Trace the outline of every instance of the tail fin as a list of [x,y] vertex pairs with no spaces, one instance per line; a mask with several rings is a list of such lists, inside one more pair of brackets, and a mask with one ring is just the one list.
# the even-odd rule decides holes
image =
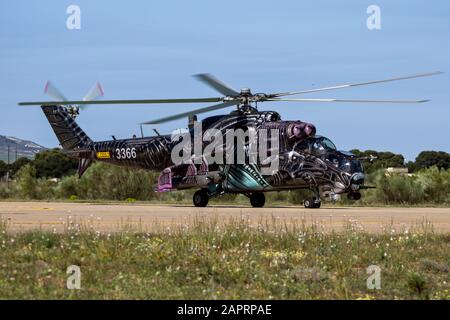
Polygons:
[[92,141],[78,125],[69,113],[65,107],[57,106],[41,106],[42,109],[49,122],[59,141],[64,150],[69,151],[78,149],[82,149],[86,148],[93,143]]

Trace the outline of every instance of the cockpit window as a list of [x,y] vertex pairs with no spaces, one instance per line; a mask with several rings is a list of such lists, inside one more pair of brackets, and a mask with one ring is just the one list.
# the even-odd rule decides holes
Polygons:
[[322,145],[326,148],[324,149],[335,151],[337,149],[333,142],[329,139],[325,137],[322,137],[322,143],[321,141]]
[[316,139],[312,145],[312,150],[319,151],[323,151],[324,149],[324,148],[320,142],[321,141],[317,141]]
[[318,136],[314,137],[308,138],[303,141],[297,145],[295,149],[314,153],[324,153],[324,151],[337,151],[336,147],[332,141],[325,137]]

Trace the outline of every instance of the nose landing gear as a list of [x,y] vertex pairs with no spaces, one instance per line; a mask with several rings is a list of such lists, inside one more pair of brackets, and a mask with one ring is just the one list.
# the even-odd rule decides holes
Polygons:
[[321,204],[321,201],[319,189],[315,189],[315,195],[314,197],[305,199],[303,204],[305,208],[320,208]]
[[304,207],[307,208],[320,208],[321,204],[321,202],[320,198],[312,197],[314,198],[309,198],[304,200]]

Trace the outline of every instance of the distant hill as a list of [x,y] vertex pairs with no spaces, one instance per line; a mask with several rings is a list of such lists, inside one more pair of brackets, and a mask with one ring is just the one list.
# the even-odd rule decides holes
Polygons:
[[17,158],[23,157],[32,158],[39,152],[48,149],[40,145],[31,141],[19,139],[18,138],[5,136],[0,135],[0,160],[7,161],[8,157],[8,144],[10,148],[10,163],[14,162],[16,155],[16,147],[17,149]]

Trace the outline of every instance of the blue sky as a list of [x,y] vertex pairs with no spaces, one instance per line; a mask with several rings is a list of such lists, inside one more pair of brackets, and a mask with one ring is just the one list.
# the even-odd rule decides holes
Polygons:
[[[16,1],[0,1],[0,134],[29,139],[49,147],[56,146],[58,142],[39,108],[16,106],[18,101],[42,100],[44,83],[50,79],[71,99],[80,99],[97,79],[103,84],[106,99],[202,97],[217,96],[216,92],[193,79],[192,74],[210,72],[237,89],[248,85],[255,92],[275,92],[297,90],[440,70],[447,73],[435,77],[313,94],[304,97],[368,98],[379,99],[432,99],[430,103],[417,105],[266,103],[259,108],[279,111],[285,120],[301,120],[314,123],[320,134],[330,137],[340,149],[363,149],[388,150],[404,154],[407,159],[413,159],[422,150],[441,150],[450,152],[449,128],[450,122],[450,1],[382,1],[378,0],[328,1],[204,1],[128,1],[124,2],[75,0],[69,1]],[[111,134],[124,138],[140,132],[137,123],[194,108],[200,105],[130,105],[126,106],[91,106],[78,117],[79,125],[95,140],[109,139]],[[81,30],[67,30],[66,25],[66,9],[71,3],[81,7]],[[381,8],[381,30],[371,31],[366,28],[367,6],[375,4]],[[155,127],[162,132],[169,132],[176,128],[186,126],[186,119]],[[224,113],[219,110],[202,116]],[[151,134],[151,127],[146,127],[146,133]]]

